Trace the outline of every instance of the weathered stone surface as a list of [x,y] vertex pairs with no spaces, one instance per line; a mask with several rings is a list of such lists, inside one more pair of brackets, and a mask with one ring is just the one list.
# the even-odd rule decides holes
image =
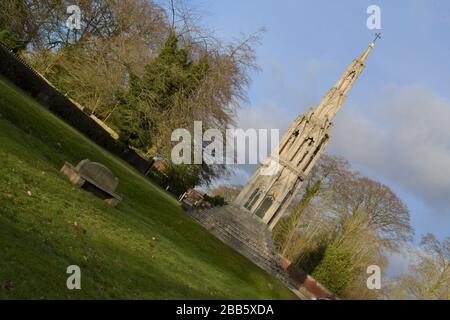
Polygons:
[[116,206],[122,199],[122,197],[114,193],[114,192],[118,185],[118,179],[108,168],[101,164],[86,159],[81,161],[76,167],[66,161],[60,172],[64,175],[75,185],[88,191],[100,198],[112,206]]
[[364,53],[353,61],[333,88],[329,90],[315,110],[312,109],[297,118],[279,142],[279,146],[268,160],[260,166],[235,200],[235,205],[257,216],[272,229],[284,214],[300,191],[303,182],[329,143],[333,118],[341,107],[349,91],[364,68],[364,63],[375,44],[371,43]]
[[73,165],[67,162],[66,162],[61,169],[60,172],[68,178],[71,183],[79,187],[81,187],[85,182],[85,181],[80,175],[76,169]]
[[118,185],[119,181],[117,177],[105,166],[101,164],[96,162],[92,162],[86,159],[81,161],[76,168],[81,175],[87,177],[92,180],[96,182],[97,185],[101,187],[105,190],[110,192],[114,192]]
[[256,218],[234,206],[226,206],[224,207],[217,207],[210,209],[197,210],[189,211],[190,214],[211,233],[223,242],[237,251],[262,269],[276,277],[284,283],[295,293],[301,298],[305,299],[304,294],[299,292],[287,273],[281,266],[281,262],[272,242],[271,234],[266,225]]

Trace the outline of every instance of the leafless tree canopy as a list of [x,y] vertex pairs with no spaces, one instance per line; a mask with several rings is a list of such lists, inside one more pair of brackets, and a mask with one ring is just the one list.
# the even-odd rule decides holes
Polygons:
[[422,237],[421,248],[410,247],[406,252],[412,262],[408,272],[398,277],[383,290],[386,299],[403,299],[426,300],[450,300],[450,236],[440,242],[433,234],[428,234]]
[[349,272],[355,275],[342,296],[348,298],[372,298],[376,297],[375,293],[367,289],[365,283],[367,266],[371,265],[386,266],[387,262],[386,254],[390,251],[395,251],[412,239],[413,231],[410,224],[410,218],[408,209],[392,190],[388,187],[352,171],[347,161],[339,157],[332,157],[324,155],[304,184],[303,192],[298,204],[292,208],[290,215],[281,220],[274,233],[274,239],[279,252],[284,256],[301,266],[307,264],[311,258],[311,254],[329,246],[341,249],[351,255],[352,265]]
[[[6,25],[24,39],[27,49],[23,54],[38,71],[60,90],[82,106],[85,111],[93,114],[114,128],[115,123],[121,116],[120,95],[128,90],[131,73],[138,76],[143,74],[145,66],[157,56],[162,45],[171,33],[176,33],[180,46],[189,48],[189,58],[194,61],[207,56],[209,67],[208,74],[197,91],[187,99],[176,101],[170,109],[161,111],[153,107],[151,99],[141,104],[141,116],[149,117],[155,125],[152,132],[153,150],[143,150],[152,153],[167,154],[171,148],[170,135],[175,128],[191,128],[194,120],[203,121],[205,129],[212,128],[224,130],[234,123],[237,108],[247,99],[246,91],[250,81],[251,72],[258,70],[254,48],[259,44],[262,29],[248,35],[242,35],[230,41],[224,41],[202,25],[194,9],[184,1],[116,0],[79,0],[75,1],[31,0],[3,0],[0,5],[0,26]],[[78,5],[82,11],[81,30],[69,30],[66,26],[67,15],[66,10],[69,5]],[[18,12],[13,16],[7,12]]]

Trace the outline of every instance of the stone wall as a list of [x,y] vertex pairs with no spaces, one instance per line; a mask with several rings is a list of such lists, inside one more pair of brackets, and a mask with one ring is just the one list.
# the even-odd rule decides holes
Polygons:
[[0,74],[32,97],[43,106],[83,134],[100,146],[123,159],[139,171],[146,174],[153,162],[143,158],[124,144],[114,139],[110,134],[67,98],[53,87],[30,66],[24,61],[0,43]]
[[313,296],[318,299],[327,299],[334,300],[338,298],[322,285],[304,271],[290,262],[290,261],[285,258],[280,256],[281,265],[284,270],[286,270],[290,277],[296,284],[299,289],[302,288],[306,289]]

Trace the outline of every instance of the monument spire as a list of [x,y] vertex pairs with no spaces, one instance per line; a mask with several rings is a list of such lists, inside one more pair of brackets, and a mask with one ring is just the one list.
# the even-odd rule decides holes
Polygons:
[[375,41],[381,37],[379,33],[377,33],[374,41],[369,44],[367,48],[359,57],[355,59],[345,71],[341,78],[337,82],[335,86],[329,90],[317,108],[315,114],[319,119],[331,121],[339,110],[348,94],[349,91],[365,67],[365,63],[371,51],[375,45]]
[[[364,68],[365,63],[376,41],[380,37],[378,33],[375,39],[360,56],[353,60],[342,76],[328,92],[315,110],[310,110],[296,119],[281,139],[277,151],[261,165],[233,202],[245,212],[259,217],[271,230],[288,209],[296,196],[300,193],[303,182],[324,151],[331,138],[332,120],[342,105],[349,91]],[[269,168],[276,168],[272,174],[267,174]]]

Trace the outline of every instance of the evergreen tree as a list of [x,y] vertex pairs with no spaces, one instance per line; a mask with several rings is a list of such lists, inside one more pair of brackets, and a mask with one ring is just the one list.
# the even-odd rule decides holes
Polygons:
[[128,95],[126,101],[126,105],[122,105],[121,135],[128,144],[146,151],[153,146],[154,142],[153,136],[158,134],[158,125],[153,114],[169,110],[180,101],[185,101],[195,94],[201,83],[208,73],[209,67],[207,58],[203,57],[196,61],[192,61],[189,56],[189,50],[187,46],[180,48],[178,38],[172,32],[162,47],[158,56],[146,65],[143,77],[138,77],[130,71]]
[[16,53],[24,49],[25,49],[24,42],[20,39],[19,35],[9,30],[10,29],[2,28],[4,29],[0,29],[0,43],[1,43]]

